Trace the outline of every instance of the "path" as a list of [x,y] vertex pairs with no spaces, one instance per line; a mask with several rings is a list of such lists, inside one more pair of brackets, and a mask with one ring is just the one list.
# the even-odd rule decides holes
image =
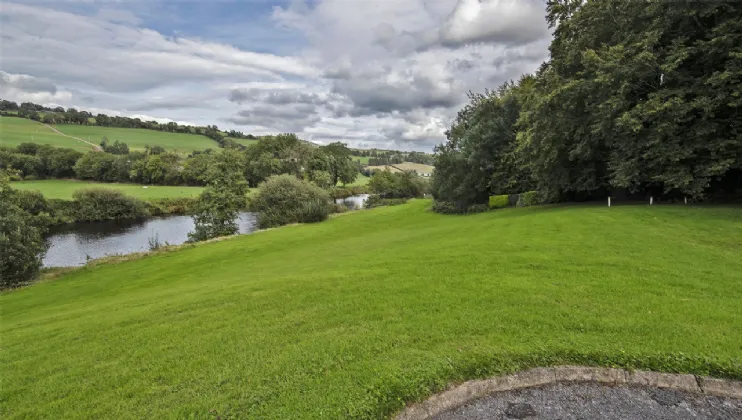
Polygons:
[[452,410],[433,416],[431,420],[496,420],[505,419],[550,420],[576,420],[580,419],[611,420],[713,420],[742,420],[742,400],[690,393],[674,390],[625,385],[612,386],[593,383],[556,383],[540,387],[495,393]]
[[101,147],[100,146],[85,140],[72,136],[63,133],[58,130],[52,126],[49,125],[44,123],[39,123],[49,128],[58,134],[62,135],[63,136],[68,137],[81,142],[88,144],[93,147],[93,149],[97,151],[101,151]]

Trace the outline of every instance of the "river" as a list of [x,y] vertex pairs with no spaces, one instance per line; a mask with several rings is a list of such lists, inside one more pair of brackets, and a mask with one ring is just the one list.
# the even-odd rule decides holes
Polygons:
[[[156,239],[160,244],[181,245],[188,239],[188,233],[194,230],[194,224],[191,216],[167,216],[142,220],[112,221],[88,223],[77,223],[58,226],[52,228],[48,237],[50,246],[43,260],[43,267],[69,267],[85,265],[88,260],[113,255],[121,255],[149,251],[151,240]],[[240,234],[247,234],[257,230],[255,214],[245,212],[240,214],[237,220]],[[336,202],[356,209],[361,208],[368,195],[359,195],[336,200]]]

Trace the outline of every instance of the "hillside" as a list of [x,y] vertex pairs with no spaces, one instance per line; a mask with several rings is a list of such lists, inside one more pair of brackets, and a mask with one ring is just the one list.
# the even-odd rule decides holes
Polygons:
[[81,138],[97,145],[105,135],[110,142],[119,141],[126,143],[131,150],[143,151],[146,145],[153,146],[160,146],[169,151],[175,151],[183,153],[189,153],[196,150],[216,149],[220,146],[214,141],[204,136],[184,133],[175,133],[145,129],[76,125],[63,124],[54,126],[62,133]]
[[88,144],[60,134],[56,132],[51,128],[35,121],[23,118],[7,117],[0,117],[0,146],[14,147],[20,144],[29,142],[41,144],[48,144],[57,147],[61,147],[70,148],[84,152],[92,150],[92,146]]
[[428,200],[416,200],[406,205],[345,214],[323,223],[285,227],[152,256],[133,261],[85,268],[50,281],[0,295],[3,380],[0,411],[3,418],[316,418],[383,418],[402,408],[406,401],[422,398],[447,383],[535,365],[578,363],[709,374],[742,379],[739,357],[742,344],[740,301],[742,222],[740,208],[673,206],[557,206],[502,210],[469,216],[444,216],[430,212]]

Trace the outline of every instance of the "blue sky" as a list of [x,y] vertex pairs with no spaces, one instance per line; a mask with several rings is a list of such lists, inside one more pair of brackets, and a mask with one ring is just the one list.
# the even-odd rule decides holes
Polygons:
[[0,51],[0,98],[75,107],[97,112],[195,124],[211,124],[256,134],[292,132],[317,143],[343,141],[354,147],[378,147],[428,151],[445,139],[443,133],[465,101],[468,90],[481,91],[535,70],[546,57],[550,35],[543,18],[543,0],[418,0],[166,1],[78,1],[6,0],[0,10],[2,45]]

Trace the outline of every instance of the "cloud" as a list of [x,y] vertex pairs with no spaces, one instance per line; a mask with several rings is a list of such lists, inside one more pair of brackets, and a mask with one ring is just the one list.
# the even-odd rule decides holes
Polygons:
[[[115,115],[146,114],[149,119],[187,121],[198,125],[215,124],[257,134],[291,131],[308,140],[323,143],[340,140],[355,146],[426,150],[445,139],[444,132],[466,100],[468,90],[482,91],[537,69],[548,53],[549,37],[542,0],[401,0],[378,2],[335,0],[294,0],[290,5],[223,4],[261,20],[258,36],[236,17],[203,12],[194,27],[189,7],[180,2],[159,3],[93,2],[82,6],[38,1],[27,4],[5,2],[0,10],[1,51],[0,98],[75,107]],[[246,30],[221,30],[238,25]]]

